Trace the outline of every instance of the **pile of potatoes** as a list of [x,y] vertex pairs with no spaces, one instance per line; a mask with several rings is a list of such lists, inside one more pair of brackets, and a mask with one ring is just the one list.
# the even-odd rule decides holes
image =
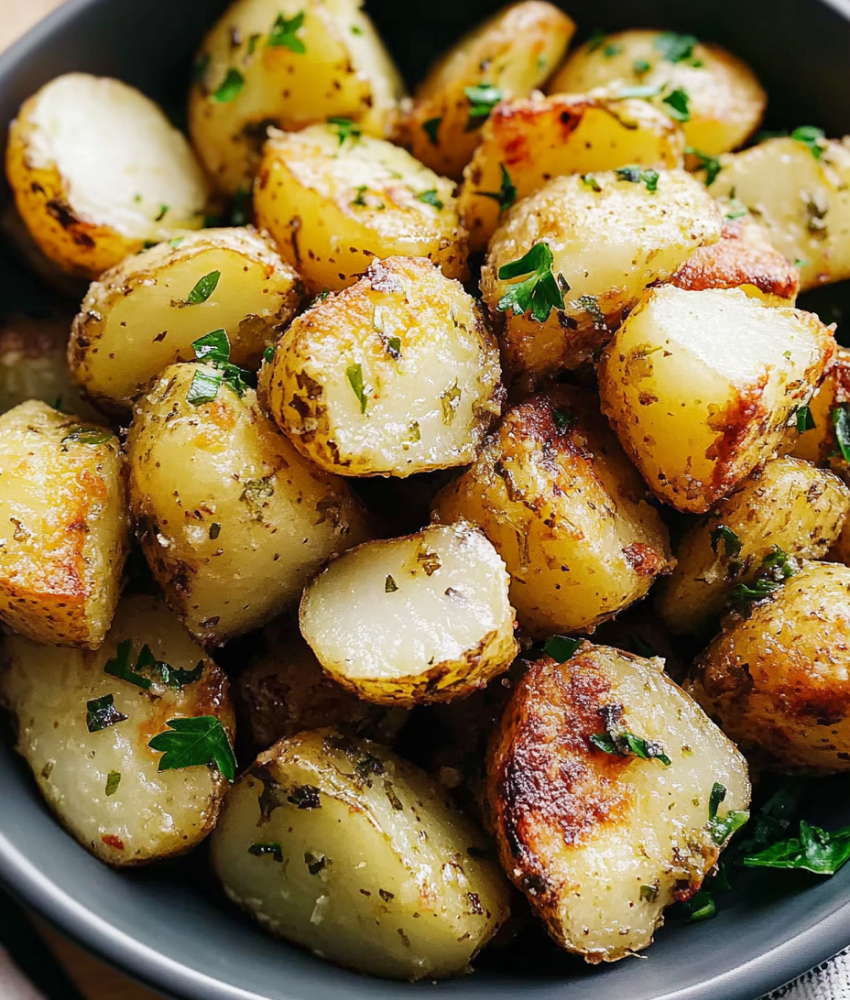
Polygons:
[[[815,314],[795,308],[798,291],[850,277],[850,145],[807,126],[738,151],[759,126],[767,98],[751,70],[727,51],[692,37],[642,29],[592,37],[569,50],[576,25],[545,0],[523,0],[497,13],[444,55],[410,96],[359,0],[237,0],[201,42],[190,91],[188,138],[147,97],[120,81],[70,72],[26,100],[9,132],[6,167],[17,211],[49,281],[88,285],[75,313],[5,317],[0,335],[0,698],[14,718],[19,748],[56,816],[86,849],[113,866],[143,864],[189,851],[210,834],[212,868],[227,894],[270,931],[343,966],[399,980],[459,975],[505,923],[518,890],[556,943],[596,964],[646,949],[670,905],[693,897],[713,868],[750,799],[749,767],[816,775],[850,771],[850,356]],[[657,655],[686,645],[694,665]]]

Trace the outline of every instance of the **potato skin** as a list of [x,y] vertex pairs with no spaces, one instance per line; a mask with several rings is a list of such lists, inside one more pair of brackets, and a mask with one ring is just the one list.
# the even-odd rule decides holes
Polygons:
[[[109,431],[57,411],[35,399],[22,404],[0,416],[0,620],[36,642],[98,648],[108,630],[119,595],[122,570],[128,547],[129,528],[119,440]],[[88,431],[94,436],[96,444],[77,440]]]
[[526,97],[543,84],[560,61],[575,31],[575,23],[553,4],[539,0],[524,0],[506,7],[469,33],[439,59],[416,90],[413,101],[400,120],[396,138],[422,162],[438,173],[459,180],[479,141],[484,118],[470,116],[471,104],[465,88],[487,86],[496,88],[503,99]]
[[[326,728],[281,741],[253,765],[230,794],[212,840],[212,865],[230,898],[250,912],[267,930],[304,946],[324,958],[365,973],[395,979],[442,978],[467,972],[468,963],[508,917],[508,886],[497,866],[484,858],[486,842],[482,834],[448,802],[437,786],[422,772],[374,742],[349,739]],[[280,853],[250,854],[253,843],[278,844]]]
[[480,526],[505,561],[512,580],[510,594],[520,625],[533,636],[543,638],[555,632],[589,631],[646,594],[656,577],[673,568],[668,533],[656,510],[646,502],[646,488],[599,414],[597,401],[592,393],[561,387],[527,400],[509,410],[497,431],[488,438],[476,463],[435,498],[434,517],[443,523],[463,519]]
[[[203,766],[158,772],[161,755],[147,745],[174,718],[208,715],[220,717],[232,741],[233,717],[225,674],[193,643],[158,597],[135,596],[121,601],[109,636],[97,651],[42,646],[16,635],[5,637],[1,655],[0,702],[16,716],[17,750],[26,760],[45,799],[65,827],[92,854],[111,865],[133,866],[185,853],[196,846],[213,828],[228,783],[217,769]],[[200,663],[204,668],[199,679],[178,688],[154,678],[148,691],[104,672],[107,661],[116,656],[118,643],[132,638],[131,668],[145,643],[156,658],[174,668],[192,672]],[[87,702],[112,693],[116,709],[128,718],[98,732],[87,731]],[[117,789],[107,790],[108,777],[116,771],[120,776]]]
[[696,662],[687,690],[747,755],[761,767],[778,771],[823,774],[850,771],[850,645],[847,638],[850,625],[850,568],[838,564],[813,562],[808,564],[767,599],[752,605],[746,617],[730,615],[720,633]]
[[168,601],[192,635],[208,647],[258,627],[297,601],[304,584],[326,559],[365,538],[368,532],[362,511],[344,482],[308,465],[261,410],[251,389],[241,397],[223,382],[214,401],[195,406],[186,399],[196,371],[215,372],[211,367],[186,364],[167,367],[137,402],[127,442],[130,500],[142,549]]
[[[257,369],[264,349],[274,342],[295,314],[303,294],[303,285],[295,271],[282,260],[268,238],[248,228],[209,229],[158,245],[127,258],[90,286],[72,326],[67,359],[75,379],[102,409],[125,415],[148,382],[170,363],[195,360],[192,342],[214,329],[225,329],[231,345],[231,362],[244,367]],[[219,273],[218,285],[204,302],[189,306],[186,300],[198,280],[214,271]]]
[[[532,665],[516,686],[492,742],[488,762],[487,809],[503,867],[559,945],[593,963],[618,960],[648,946],[667,906],[694,895],[724,846],[714,840],[709,823],[709,799],[714,781],[728,789],[722,812],[748,808],[750,789],[745,759],[686,694],[663,674],[663,661],[642,659],[612,648],[585,644],[562,665],[545,656]],[[592,735],[606,733],[606,720],[660,746],[672,763],[604,753],[590,742]]]

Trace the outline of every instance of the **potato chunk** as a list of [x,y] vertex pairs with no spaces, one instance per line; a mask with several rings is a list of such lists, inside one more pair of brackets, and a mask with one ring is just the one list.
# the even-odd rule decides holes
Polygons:
[[253,389],[240,396],[228,382],[221,382],[212,401],[189,401],[197,390],[196,377],[214,380],[222,376],[213,366],[184,364],[167,368],[136,404],[127,444],[131,503],[143,551],[170,604],[193,636],[210,646],[257,627],[297,602],[303,585],[327,558],[368,537],[363,513],[343,481],[307,464],[259,408]]
[[553,4],[539,0],[524,0],[503,9],[472,31],[442,56],[416,90],[413,102],[400,122],[398,139],[421,161],[439,173],[459,180],[481,137],[481,128],[493,107],[501,100],[527,97],[547,79],[560,61],[575,31],[574,22]]
[[730,616],[719,636],[709,645],[697,663],[688,690],[735,743],[761,766],[779,770],[823,774],[850,771],[850,654],[847,637],[850,626],[850,567],[829,563],[810,563],[763,601],[752,605],[746,617]]
[[[269,241],[249,228],[209,230],[163,243],[128,258],[91,285],[74,322],[68,354],[72,373],[89,397],[107,411],[126,413],[150,379],[172,362],[194,360],[192,342],[216,328],[225,329],[231,345],[231,361],[244,367],[258,368],[264,348],[274,343],[294,315],[303,293],[297,273],[281,259]],[[215,285],[206,297],[207,287],[196,293],[199,281]]]
[[655,607],[673,633],[698,632],[723,610],[733,585],[752,583],[776,548],[793,557],[821,559],[837,538],[850,508],[850,491],[837,476],[794,458],[780,458],[755,471],[730,497],[719,501],[709,515],[689,528],[676,547],[676,566],[671,577],[663,583]]
[[[770,139],[742,152],[722,158],[723,167],[710,189],[717,198],[729,198],[735,211],[747,209],[772,246],[800,268],[800,286],[803,290],[850,277],[850,143],[818,139],[805,142],[788,137]],[[807,129],[795,133],[809,136],[812,131]]]
[[45,799],[69,832],[96,857],[113,865],[136,865],[184,853],[196,846],[213,828],[227,784],[219,768],[202,765],[159,771],[163,756],[148,745],[153,737],[167,731],[169,720],[205,716],[218,718],[231,739],[233,722],[225,675],[187,635],[159,598],[137,596],[124,600],[119,606],[111,631],[97,652],[39,645],[18,635],[5,638],[0,673],[0,702],[14,714],[18,733],[17,749],[26,760]]
[[96,648],[103,642],[119,597],[122,569],[127,554],[129,530],[119,441],[112,432],[57,411],[36,400],[21,404],[0,417],[0,620],[31,639],[41,642]]
[[[595,174],[593,186],[577,175],[557,178],[510,210],[492,240],[482,275],[482,294],[494,317],[504,314],[503,355],[510,374],[535,382],[563,367],[573,368],[590,358],[609,341],[621,319],[653,282],[666,280],[697,247],[718,241],[721,233],[720,211],[703,185],[681,169],[650,176],[608,172]],[[509,295],[515,295],[518,282],[527,280],[534,270],[530,265],[526,273],[500,277],[499,273],[542,244],[553,257],[549,270],[561,283],[557,293],[563,293],[563,308],[553,301],[554,308],[541,320],[530,310],[510,305]]]
[[846,437],[839,425],[844,421],[838,419],[850,404],[850,351],[839,346],[826,376],[808,404],[809,418],[796,423],[788,430],[784,445],[795,457],[830,468],[847,480],[850,466],[838,443],[837,432],[842,431],[842,437]]
[[658,574],[669,572],[672,567],[668,533],[656,510],[645,499],[648,491],[601,416],[594,395],[563,387],[526,401],[510,410],[497,431],[488,438],[476,463],[436,498],[434,512],[443,523],[463,519],[479,525],[504,559],[511,577],[510,595],[522,627],[538,638],[557,632],[588,631],[645,595]]
[[451,182],[418,163],[406,151],[383,140],[349,132],[340,125],[317,125],[298,133],[274,133],[266,144],[254,195],[257,223],[271,232],[283,255],[316,291],[346,288],[358,279],[373,258],[383,259],[396,254],[427,257],[449,278],[468,278],[465,231],[461,229]]
[[[545,97],[537,93],[529,99],[515,99],[498,104],[481,129],[481,141],[465,171],[459,202],[462,222],[469,232],[471,250],[484,250],[498,225],[501,213],[515,201],[534,193],[553,177],[569,174],[588,174],[636,163],[646,168],[669,169],[683,166],[684,137],[680,129],[667,115],[641,100],[610,101],[595,97],[562,95]],[[585,184],[593,185],[593,178],[588,177]]]
[[468,963],[508,917],[508,886],[497,866],[484,858],[487,840],[452,805],[424,773],[373,742],[349,739],[325,728],[282,741],[257,761],[231,792],[212,840],[212,864],[229,897],[252,914],[269,931],[293,941],[334,962],[373,975],[397,979],[442,978],[467,972]]
[[[584,645],[564,664],[545,657],[533,664],[517,685],[492,743],[488,769],[487,806],[503,866],[558,944],[592,963],[617,960],[648,947],[668,905],[693,895],[715,862],[735,823],[723,824],[728,814],[748,809],[750,789],[745,760],[728,739],[664,672],[661,659],[642,659],[609,647]],[[712,822],[710,800],[718,783],[726,792],[716,818]],[[634,736],[645,758],[623,739]]]
[[306,587],[300,606],[300,630],[325,670],[337,681],[368,701],[405,706],[447,700],[470,693],[508,669],[519,648],[514,638],[514,614],[508,598],[509,578],[501,558],[485,536],[465,523],[448,526],[433,525],[405,538],[367,542],[333,562]]
[[279,341],[270,370],[263,377],[269,410],[302,453],[322,468],[348,476],[408,475],[471,463],[500,408],[502,396],[498,348],[473,298],[426,260],[399,257],[373,263],[355,286],[318,304],[296,319]]
[[736,289],[691,291],[670,286],[652,289],[619,329],[598,367],[601,404],[625,449],[657,496],[680,510],[701,513],[727,494],[761,462],[773,456],[797,407],[807,402],[831,361],[836,346],[830,331],[813,314],[786,308],[771,308]]
[[52,80],[24,103],[10,128],[5,167],[19,213],[44,254],[67,271],[92,279],[151,241],[169,239],[180,230],[201,228],[208,194],[206,181],[187,141],[153,102],[130,86],[113,79],[72,72]]
[[195,63],[195,79],[189,97],[189,132],[203,162],[219,190],[230,195],[250,188],[270,125],[291,132],[333,117],[352,120],[369,135],[383,136],[405,87],[360,0],[236,0],[212,28],[203,41]]
[[683,123],[687,143],[706,154],[713,155],[739,147],[757,127],[764,112],[766,95],[752,71],[741,60],[717,45],[699,42],[696,38],[672,33],[637,29],[594,38],[573,52],[547,87],[550,93],[586,93],[595,88],[608,87],[611,94],[629,94],[637,87],[659,108]]

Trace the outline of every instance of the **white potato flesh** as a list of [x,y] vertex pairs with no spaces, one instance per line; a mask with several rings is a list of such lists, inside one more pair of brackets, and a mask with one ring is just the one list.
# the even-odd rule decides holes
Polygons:
[[301,631],[325,670],[335,679],[368,701],[403,705],[448,700],[481,687],[509,667],[519,649],[514,637],[514,614],[508,598],[509,578],[501,557],[481,532],[463,523],[450,526],[431,526],[406,538],[368,542],[333,562],[305,589],[300,608]]
[[[230,361],[243,367],[258,368],[264,349],[275,342],[295,313],[303,293],[297,273],[283,261],[269,240],[249,228],[209,229],[180,237],[130,256],[91,285],[73,324],[68,359],[75,379],[98,405],[109,411],[125,413],[150,380],[171,363],[194,360],[193,341],[216,329],[224,329],[231,344]],[[215,287],[205,300],[191,305],[187,300],[200,279],[217,275]]]
[[761,462],[773,456],[796,409],[808,401],[836,351],[832,333],[811,313],[783,307],[770,307],[736,289],[690,291],[670,286],[653,289],[622,325],[604,355],[598,372],[602,407],[624,447],[658,497],[683,511],[703,513],[718,499],[725,496]]
[[[232,738],[233,722],[225,674],[194,643],[158,597],[135,596],[121,602],[110,633],[97,652],[40,645],[16,635],[5,638],[0,671],[0,701],[15,715],[18,735],[17,748],[31,768],[40,790],[65,827],[95,856],[113,865],[135,865],[186,852],[198,844],[213,828],[227,783],[217,768],[202,766],[158,771],[162,755],[147,746],[153,737],[167,730],[167,720],[198,716],[218,716]],[[116,658],[118,644],[132,639],[128,662],[132,670],[144,645],[156,659],[177,670],[194,672],[200,665],[199,677],[179,688],[168,684],[152,673],[140,675],[152,682],[147,689],[105,672],[108,661]],[[111,694],[115,711],[126,717],[93,733],[87,725],[88,703]]]
[[318,956],[365,973],[395,979],[443,978],[467,972],[469,962],[508,917],[508,886],[496,864],[483,858],[487,845],[482,833],[455,809],[426,774],[375,743],[342,737],[330,729],[304,733],[280,742],[258,760],[230,793],[211,842],[213,867],[230,898],[250,912],[268,931],[304,946]]

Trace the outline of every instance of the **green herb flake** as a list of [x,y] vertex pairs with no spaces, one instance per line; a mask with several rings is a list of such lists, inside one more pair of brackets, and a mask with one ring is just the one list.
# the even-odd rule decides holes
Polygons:
[[361,185],[356,188],[356,196],[351,202],[352,206],[367,207],[367,204],[364,198],[365,193],[368,189],[368,185]]
[[850,462],[850,407],[846,403],[833,408],[831,412],[831,418],[837,444],[844,461]]
[[351,33],[356,36],[362,36],[363,32],[361,28],[356,25],[352,25],[350,29]]
[[798,408],[796,412],[796,426],[797,432],[801,434],[816,428],[816,424],[809,406],[805,405]]
[[626,730],[616,729],[612,727],[607,733],[593,733],[588,739],[594,746],[608,754],[619,756],[636,756],[645,760],[657,759],[666,766],[670,766],[672,762],[659,744],[644,739]]
[[681,62],[692,60],[695,46],[699,44],[699,40],[694,35],[684,35],[673,32],[663,32],[654,39],[654,47],[661,55],[663,59],[674,64]]
[[825,132],[821,129],[813,126],[802,126],[793,130],[791,134],[791,138],[807,147],[816,160],[820,160],[826,148]]
[[241,90],[245,82],[243,74],[236,68],[232,67],[227,70],[226,76],[217,89],[211,96],[212,100],[218,103],[227,103],[235,99]]
[[186,398],[188,403],[195,406],[212,402],[216,399],[218,392],[223,380],[221,372],[199,369],[194,373]]
[[220,271],[212,271],[200,278],[195,285],[189,294],[186,300],[186,304],[191,305],[199,304],[207,301],[217,286],[220,278]]
[[749,214],[749,210],[745,207],[735,208],[725,214],[724,218],[727,220],[732,221],[745,216]]
[[271,363],[274,357],[275,349],[273,345],[267,345],[263,352],[262,358],[265,363]]
[[387,337],[385,341],[388,352],[394,360],[399,360],[401,356],[401,341],[399,337]]
[[499,191],[480,191],[476,192],[478,195],[492,199],[496,201],[499,207],[500,212],[504,211],[515,203],[517,196],[517,190],[504,163],[500,163],[501,177],[501,185]]
[[603,50],[603,56],[606,58],[611,58],[623,52],[623,48],[621,44],[615,43],[608,43]]
[[710,155],[689,145],[684,148],[686,153],[699,159],[700,169],[705,170],[705,183],[706,187],[711,186],[716,179],[721,169],[721,163],[719,157]]
[[558,432],[562,433],[576,422],[575,416],[566,410],[552,409],[552,415],[553,421]]
[[453,385],[442,392],[440,396],[443,423],[448,427],[452,423],[462,395],[462,391],[458,386],[458,382],[456,378]]
[[111,431],[93,427],[81,427],[73,430],[62,438],[62,444],[68,442],[93,446],[104,444],[113,440],[115,436]]
[[281,844],[276,842],[257,842],[249,846],[248,853],[256,857],[270,857],[277,863],[282,863],[283,857]]
[[633,72],[640,77],[651,71],[652,65],[648,60],[640,58],[641,59],[635,59],[633,63]]
[[214,363],[225,363],[229,362],[230,346],[229,337],[224,329],[218,329],[195,340],[192,345],[196,360]]
[[710,541],[713,552],[717,555],[720,542],[722,541],[724,548],[724,554],[726,558],[731,558],[736,556],[740,553],[742,546],[739,536],[730,528],[723,524],[721,524],[710,533]]
[[230,343],[225,329],[218,329],[207,334],[193,342],[192,346],[197,360],[213,367],[214,371],[210,372],[207,368],[199,368],[195,373],[187,395],[187,401],[194,405],[211,402],[216,398],[222,383],[226,384],[241,398],[248,387],[248,380],[252,377],[250,373],[229,362]]
[[580,182],[590,189],[595,192],[601,192],[602,188],[594,174],[582,174],[580,177]]
[[717,913],[716,904],[712,893],[707,890],[698,890],[691,899],[686,901],[683,905],[685,913],[688,914],[688,923],[697,923],[714,917]]
[[154,220],[156,222],[162,221],[169,210],[170,205],[162,204],[158,213]]
[[105,789],[105,794],[108,798],[115,794],[120,784],[122,776],[120,772],[116,771],[110,771],[108,774]]
[[621,99],[638,98],[645,99],[657,96],[662,92],[662,85],[638,85],[622,88],[615,94],[615,99]]
[[656,193],[660,176],[659,172],[653,169],[643,169],[639,166],[635,165],[629,165],[622,168],[615,169],[615,172],[620,180],[635,183],[643,182],[648,192]]
[[728,812],[722,817],[718,816],[719,805],[726,799],[727,789],[722,783],[714,782],[709,800],[709,829],[714,843],[722,847],[730,837],[748,821],[749,813],[745,810],[733,810]]
[[761,867],[804,870],[821,875],[833,875],[850,860],[850,826],[830,832],[800,820],[799,835],[778,842],[761,851],[743,856],[742,863],[748,867]]
[[591,35],[585,44],[588,52],[594,52],[602,46],[606,39],[607,35],[600,29],[596,29]]
[[650,903],[654,902],[657,897],[659,890],[657,886],[642,884],[640,887],[640,899]]
[[440,126],[442,122],[442,117],[435,117],[424,122],[422,127],[432,144],[436,146],[439,145],[438,132]]
[[108,659],[103,669],[104,673],[123,680],[145,690],[149,690],[152,684],[151,679],[136,672],[130,667],[130,655],[133,644],[133,639],[125,639],[118,644],[115,657]]
[[394,593],[399,589],[394,579],[391,575],[387,575],[385,582],[385,593]]
[[184,240],[184,237],[180,236],[169,240],[167,244],[170,249],[178,249]]
[[563,663],[571,658],[582,644],[584,640],[571,638],[565,636],[557,635],[550,638],[543,646],[543,652],[558,663]]
[[302,10],[289,20],[280,12],[273,25],[267,41],[267,47],[284,47],[297,54],[303,54],[307,51],[304,43],[295,35],[303,25],[306,13]]
[[262,36],[261,33],[253,33],[248,37],[247,53],[248,57],[253,56],[256,49],[257,44]]
[[327,119],[328,125],[334,127],[339,140],[339,145],[342,146],[348,138],[354,142],[358,140],[362,134],[362,129],[359,124],[348,118],[342,117],[332,116]]
[[523,257],[500,268],[498,274],[500,281],[530,275],[525,280],[511,286],[498,302],[497,309],[501,312],[511,311],[516,315],[522,315],[530,311],[535,320],[542,323],[548,318],[552,309],[564,309],[563,289],[552,273],[553,255],[548,243],[538,242]]
[[367,406],[368,400],[364,384],[362,366],[360,363],[350,364],[346,369],[346,377],[354,393],[359,401],[361,414],[365,414]]
[[214,715],[171,719],[165,723],[170,730],[157,734],[147,744],[152,750],[164,753],[158,764],[159,772],[198,766],[215,765],[228,782],[233,782],[236,772],[236,759],[227,733],[220,719]]
[[664,111],[672,118],[677,121],[684,123],[690,121],[689,105],[690,97],[686,90],[682,88],[677,88],[663,98],[662,102],[665,106]]
[[444,206],[443,203],[438,196],[437,190],[434,188],[416,194],[417,199],[425,204],[430,205],[438,211],[442,210]]
[[88,701],[86,705],[86,723],[88,731],[92,733],[104,730],[126,720],[128,716],[117,710],[114,705],[114,697],[111,693],[99,698]]
[[470,106],[465,131],[469,132],[480,128],[489,116],[495,106],[501,101],[503,96],[501,90],[486,83],[481,83],[480,85],[464,87],[464,93],[468,100]]

